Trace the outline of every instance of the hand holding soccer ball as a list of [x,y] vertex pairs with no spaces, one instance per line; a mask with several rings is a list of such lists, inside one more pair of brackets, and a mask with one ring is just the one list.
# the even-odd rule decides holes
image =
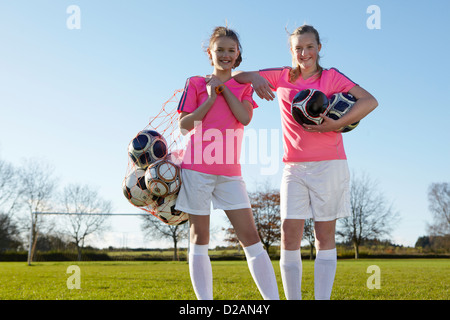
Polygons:
[[[328,113],[328,117],[332,119],[337,120],[350,111],[353,106],[356,102],[356,100],[351,94],[345,93],[337,93],[332,96],[330,100],[330,104],[331,108]],[[338,129],[338,131],[344,132],[348,132],[352,130],[358,126],[359,121],[354,123]]]
[[307,132],[328,132],[332,131],[343,132],[348,132],[354,129],[359,123],[359,121],[350,125],[341,128],[336,121],[346,114],[353,106],[356,103],[356,99],[351,95],[347,93],[338,93],[333,95],[329,101],[323,92],[313,89],[306,89],[299,92],[294,98],[291,105],[291,113],[295,121],[299,123]]

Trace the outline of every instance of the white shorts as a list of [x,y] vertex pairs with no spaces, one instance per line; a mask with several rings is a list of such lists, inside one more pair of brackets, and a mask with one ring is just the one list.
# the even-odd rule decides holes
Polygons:
[[176,209],[190,214],[199,215],[209,215],[211,210],[211,201],[214,209],[233,210],[251,207],[244,180],[241,176],[228,176],[208,174],[186,169],[181,169],[182,183],[176,202]]
[[350,177],[347,160],[326,160],[328,161],[308,162],[286,163],[283,173],[282,181],[280,191],[280,210],[281,219],[305,219],[312,218],[316,221],[331,221],[339,218],[343,218],[350,215],[350,200],[349,183]]

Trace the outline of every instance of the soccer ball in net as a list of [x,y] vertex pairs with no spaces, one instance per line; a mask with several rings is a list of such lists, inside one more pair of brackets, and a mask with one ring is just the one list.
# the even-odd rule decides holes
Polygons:
[[145,181],[147,188],[154,196],[161,197],[165,197],[169,195],[177,193],[179,191],[181,184],[181,176],[179,167],[172,162],[166,159],[162,159],[164,160],[159,160],[151,164],[147,169],[145,173]]
[[[351,109],[357,100],[350,94],[346,93],[338,93],[333,95],[330,99],[330,109],[327,116],[335,120],[339,119]],[[341,128],[337,131],[348,132],[352,130],[358,126],[359,121]]]
[[158,205],[155,210],[157,217],[165,223],[169,225],[179,225],[184,223],[188,221],[189,215],[186,213],[175,209],[176,201],[178,194],[173,194],[167,196],[163,198],[158,198]]
[[306,89],[297,93],[292,102],[291,107],[291,113],[294,119],[301,125],[305,124],[309,124],[316,125],[321,124],[323,120],[320,116],[321,113],[326,114],[330,108],[328,99],[324,93],[318,90],[314,89]]
[[153,130],[144,130],[139,132],[135,138],[130,142],[128,148],[128,152],[129,156],[134,163],[136,165],[140,168],[145,170],[150,164],[158,160],[162,159],[166,157],[168,152],[168,148],[167,143],[163,136],[157,132]]
[[145,170],[137,168],[133,170],[124,178],[122,185],[122,189],[125,196],[133,205],[140,207],[149,205],[153,203],[153,196],[148,190],[145,183]]

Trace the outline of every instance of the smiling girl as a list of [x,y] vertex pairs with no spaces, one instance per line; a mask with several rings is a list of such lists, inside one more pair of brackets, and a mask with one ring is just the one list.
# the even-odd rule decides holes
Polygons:
[[[280,212],[282,221],[280,267],[286,299],[301,299],[302,265],[300,251],[305,219],[314,218],[316,255],[314,277],[316,299],[330,299],[335,276],[337,259],[335,243],[335,231],[336,219],[350,216],[349,172],[341,134],[338,129],[361,120],[379,104],[374,97],[335,68],[327,69],[322,68],[319,63],[319,54],[322,47],[319,34],[315,28],[306,24],[296,29],[289,38],[292,61],[292,67],[265,69],[258,72],[246,72],[235,75],[237,81],[243,83],[252,83],[257,95],[267,100],[272,100],[275,96],[272,90],[277,92],[282,122],[284,154],[283,160],[285,164],[280,191]],[[316,89],[323,92],[329,98],[335,93],[348,92],[358,100],[350,111],[337,121],[322,115],[323,121],[320,125],[301,125],[295,121],[291,113],[291,103],[296,94],[303,89]]]
[[255,224],[245,184],[241,176],[241,169],[239,161],[244,126],[251,121],[253,110],[257,106],[252,97],[253,90],[250,84],[239,84],[232,77],[232,70],[239,65],[242,60],[240,43],[237,34],[232,30],[225,27],[217,27],[211,35],[207,53],[214,69],[211,75],[205,77],[197,76],[188,79],[178,107],[179,117],[179,126],[182,132],[190,132],[191,134],[181,166],[182,170],[182,185],[177,200],[176,209],[189,213],[190,231],[189,267],[191,279],[197,299],[213,299],[212,269],[208,254],[210,215],[211,202],[215,208],[224,210],[231,223],[244,250],[250,271],[264,299],[279,299],[277,284],[271,261],[260,240]]

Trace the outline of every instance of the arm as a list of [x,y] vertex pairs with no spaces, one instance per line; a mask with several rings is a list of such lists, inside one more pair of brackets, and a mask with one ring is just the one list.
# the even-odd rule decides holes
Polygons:
[[[191,113],[185,112],[181,112],[179,116],[179,127],[184,135],[195,127],[196,122],[202,121],[205,116],[211,108],[217,98],[217,94],[215,88],[223,83],[216,77],[212,76],[207,78],[207,91],[209,96],[207,100]],[[248,125],[252,119],[253,111],[253,107],[249,101],[245,100],[241,103],[232,92],[226,87],[222,93],[231,111],[238,121],[244,125]]]
[[[235,117],[239,122],[245,126],[249,124],[252,118],[253,112],[253,107],[250,102],[245,100],[242,102],[230,91],[228,87],[224,86],[223,92],[221,93],[225,99],[230,109]],[[207,77],[207,85],[211,85],[211,90],[214,91],[214,95],[217,96],[215,92],[216,87],[223,84],[216,75],[212,75]]]
[[344,116],[340,119],[343,121],[343,125],[341,127],[354,123],[362,119],[375,109],[378,105],[378,101],[367,91],[359,86],[355,86],[348,92],[352,95],[357,99],[357,101],[351,110]]
[[321,113],[321,117],[325,120],[319,125],[304,125],[308,132],[326,132],[339,130],[341,128],[361,120],[371,112],[378,106],[378,102],[369,92],[357,85],[348,92],[351,94],[358,100],[354,105],[350,111],[341,118],[337,120],[334,120],[322,114]]
[[182,111],[179,116],[179,129],[180,127],[182,133],[185,134],[190,131],[195,127],[195,123],[202,120],[212,106],[215,100],[215,98],[213,98],[209,97],[204,103],[197,108],[194,112],[190,113]]
[[249,124],[252,118],[253,114],[253,107],[249,101],[245,100],[241,102],[237,98],[225,85],[225,89],[222,93],[229,107],[233,114],[239,122],[245,126]]
[[275,96],[272,90],[274,87],[270,83],[270,82],[260,75],[258,71],[251,72],[236,72],[233,76],[236,81],[240,83],[251,83],[255,91],[261,99],[265,99],[271,102],[275,97]]
[[195,127],[196,122],[202,121],[205,116],[211,108],[215,101],[217,97],[215,90],[215,86],[212,88],[212,84],[208,82],[206,86],[207,90],[209,96],[206,101],[191,113],[182,111],[179,116],[178,124],[181,130],[182,134],[186,134],[190,131]]

